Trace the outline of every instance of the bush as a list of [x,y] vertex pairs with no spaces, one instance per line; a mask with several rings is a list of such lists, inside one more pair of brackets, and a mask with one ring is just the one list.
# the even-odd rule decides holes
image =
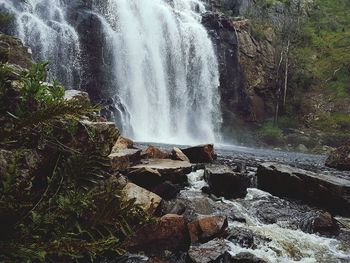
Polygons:
[[283,134],[281,129],[275,126],[272,122],[268,122],[268,123],[263,124],[261,128],[257,132],[259,139],[266,143],[270,145],[280,145],[283,141]]

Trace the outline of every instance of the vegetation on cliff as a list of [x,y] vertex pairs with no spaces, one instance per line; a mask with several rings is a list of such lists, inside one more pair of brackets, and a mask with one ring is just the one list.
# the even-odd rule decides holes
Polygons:
[[123,252],[122,241],[131,234],[134,228],[147,221],[147,217],[139,207],[135,206],[133,200],[126,201],[118,187],[117,179],[110,173],[110,162],[107,156],[119,135],[118,131],[115,127],[99,121],[98,108],[94,107],[85,99],[64,99],[64,88],[56,82],[52,85],[45,82],[47,64],[36,64],[29,70],[23,69],[15,65],[1,63],[0,68],[0,262],[37,262],[82,260],[85,262]]

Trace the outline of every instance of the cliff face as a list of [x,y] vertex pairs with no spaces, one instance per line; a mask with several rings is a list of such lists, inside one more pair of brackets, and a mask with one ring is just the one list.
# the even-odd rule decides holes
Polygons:
[[275,93],[275,89],[273,80],[276,66],[275,61],[276,50],[273,45],[275,38],[272,28],[265,31],[263,39],[257,39],[253,37],[250,23],[247,19],[236,21],[229,17],[217,12],[208,12],[203,17],[203,23],[208,29],[217,50],[220,68],[220,88],[224,121],[224,126],[229,127],[237,125],[237,121],[251,122],[262,121],[267,117],[273,115]]

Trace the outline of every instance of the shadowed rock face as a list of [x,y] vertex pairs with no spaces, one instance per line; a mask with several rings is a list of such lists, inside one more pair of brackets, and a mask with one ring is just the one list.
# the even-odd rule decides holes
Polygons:
[[258,182],[258,188],[281,197],[291,197],[326,208],[333,212],[346,215],[350,215],[350,180],[333,176],[318,174],[300,169],[295,168],[285,165],[274,163],[265,163],[260,165],[257,172]]

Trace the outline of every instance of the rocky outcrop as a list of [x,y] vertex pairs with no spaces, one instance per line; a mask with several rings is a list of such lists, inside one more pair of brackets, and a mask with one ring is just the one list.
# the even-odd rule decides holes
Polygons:
[[257,172],[258,188],[281,197],[291,197],[324,207],[336,213],[348,215],[350,214],[350,180],[333,176],[321,174],[318,174],[289,166],[275,163],[265,163],[260,165]]
[[142,153],[143,158],[150,159],[163,159],[171,157],[169,156],[171,155],[154,146],[151,145],[147,147]]
[[220,88],[224,121],[224,126],[231,127],[239,121],[261,121],[273,114],[273,105],[275,89],[272,79],[275,73],[275,50],[273,45],[274,39],[274,35],[272,29],[265,30],[263,39],[257,39],[253,37],[252,28],[248,20],[240,20],[236,21],[231,18],[220,13],[212,12],[204,13],[202,22],[209,31],[217,50],[220,70]]
[[214,145],[212,144],[204,144],[206,145],[202,145],[186,148],[180,150],[187,156],[191,163],[209,163],[216,159],[216,155],[214,149]]
[[338,148],[332,152],[331,153],[327,159],[326,161],[326,165],[329,167],[335,168],[341,170],[349,170],[350,172],[350,143],[347,143],[347,144]]
[[175,147],[174,147],[171,153],[171,159],[174,160],[185,161],[190,162],[190,160],[188,158],[179,148]]
[[112,149],[111,153],[114,153],[120,151],[118,150],[131,149],[135,149],[134,144],[134,142],[130,139],[126,138],[122,136],[119,136],[119,137]]
[[2,63],[6,63],[15,64],[23,68],[29,68],[32,64],[31,56],[29,53],[28,48],[24,46],[20,39],[3,34],[0,33],[0,60]]
[[86,92],[81,91],[77,90],[66,90],[64,95],[64,99],[69,100],[76,100],[82,103],[90,103],[90,99],[88,93]]
[[205,171],[205,178],[209,185],[211,193],[215,194],[217,196],[222,196],[229,199],[232,198],[242,198],[246,196],[247,192],[247,188],[251,186],[250,178],[244,173],[234,172],[230,167],[223,165],[209,165],[211,166],[206,166]]

